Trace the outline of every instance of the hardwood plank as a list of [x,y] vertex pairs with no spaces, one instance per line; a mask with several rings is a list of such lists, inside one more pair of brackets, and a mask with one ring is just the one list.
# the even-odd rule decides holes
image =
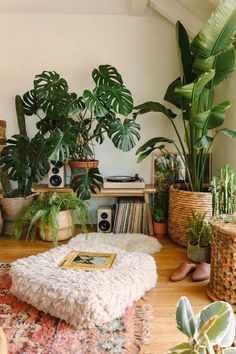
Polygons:
[[[143,346],[142,353],[155,354],[163,354],[171,347],[181,342],[186,338],[176,329],[175,320],[175,309],[178,299],[183,295],[187,296],[192,303],[195,313],[210,302],[206,294],[206,287],[208,281],[193,283],[190,275],[182,281],[174,283],[169,281],[169,277],[172,271],[182,262],[186,260],[186,250],[176,245],[168,238],[160,239],[162,246],[162,250],[154,255],[157,265],[159,278],[156,287],[146,294],[149,301],[152,305],[154,312],[154,316],[151,333],[151,340],[149,344]],[[34,241],[30,241],[26,242],[25,240],[13,241],[7,236],[0,236],[0,262],[11,262],[19,258],[40,253],[52,248],[52,244],[38,239]]]

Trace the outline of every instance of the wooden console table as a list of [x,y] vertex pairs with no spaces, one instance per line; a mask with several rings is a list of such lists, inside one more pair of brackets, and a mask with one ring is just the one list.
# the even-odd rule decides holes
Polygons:
[[[153,227],[152,218],[150,207],[150,195],[155,194],[156,190],[154,186],[150,184],[146,184],[144,188],[101,188],[100,192],[96,194],[91,194],[92,197],[143,197],[145,202],[146,210],[147,223],[149,232],[149,235],[154,235]],[[72,191],[70,185],[67,185],[63,188],[48,188],[48,184],[39,184],[34,186],[33,191],[40,193],[49,193],[54,192],[63,193]]]

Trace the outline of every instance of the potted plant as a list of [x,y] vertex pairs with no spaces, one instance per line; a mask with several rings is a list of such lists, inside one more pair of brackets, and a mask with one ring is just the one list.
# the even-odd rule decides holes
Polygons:
[[192,211],[192,216],[189,220],[189,224],[187,230],[190,239],[187,246],[187,256],[191,261],[198,262],[210,262],[210,249],[211,231],[207,221],[205,221],[205,215],[194,211]]
[[79,199],[75,192],[69,193],[56,193],[41,195],[37,200],[33,200],[29,205],[22,209],[17,218],[14,225],[14,238],[18,240],[26,233],[28,238],[34,239],[38,232],[42,239],[46,241],[52,241],[56,247],[59,241],[65,240],[73,236],[74,228],[74,222],[75,218],[78,218],[82,227],[83,231],[86,231],[86,225],[88,221],[88,211],[86,202]]
[[[135,121],[134,117],[128,117],[133,109],[133,100],[130,91],[124,86],[122,77],[115,68],[110,65],[101,65],[92,71],[92,76],[95,86],[92,91],[87,89],[80,95],[68,92],[68,85],[65,79],[57,73],[53,71],[45,71],[35,76],[33,90],[27,92],[23,95],[24,111],[26,115],[31,115],[36,114],[40,116],[40,120],[36,126],[43,135],[53,132],[55,128],[63,132],[62,148],[55,160],[60,159],[69,159],[69,163],[71,167],[75,172],[72,171],[73,178],[71,184],[73,190],[77,192],[78,196],[83,199],[88,199],[91,192],[95,193],[100,187],[102,183],[102,178],[98,169],[98,161],[95,161],[94,145],[102,143],[106,135],[111,139],[115,146],[123,151],[128,151],[135,146],[136,140],[140,138],[139,131],[140,127]],[[84,163],[78,166],[75,160]],[[92,168],[89,167],[92,160]]]
[[167,218],[166,214],[163,209],[156,207],[153,211],[153,221],[154,233],[158,236],[162,237],[167,234]]
[[236,348],[231,347],[234,341],[235,333],[235,323],[234,314],[231,306],[227,302],[217,301],[205,307],[195,316],[188,298],[182,296],[178,302],[176,310],[176,323],[177,327],[182,333],[188,337],[188,341],[182,343],[170,349],[166,354],[176,354],[180,353],[191,354],[234,354],[236,353]]
[[235,211],[235,205],[236,201],[235,196],[235,172],[229,164],[225,164],[224,168],[219,169],[216,176],[212,180],[210,188],[212,195],[212,204],[213,216],[224,214],[233,214]]
[[22,101],[19,95],[15,100],[17,117],[19,129],[19,134],[13,135],[11,138],[7,140],[7,145],[2,148],[0,162],[1,170],[0,179],[2,186],[2,193],[3,197],[0,198],[0,203],[3,209],[4,225],[4,234],[13,235],[13,224],[15,219],[21,208],[30,203],[33,198],[35,198],[36,194],[32,192],[32,183],[40,180],[47,174],[48,168],[48,161],[58,149],[58,145],[62,138],[62,134],[57,128],[49,137],[45,137],[39,131],[31,140],[27,135],[25,124]]
[[[177,113],[157,102],[147,102],[135,107],[136,111],[134,116],[150,112],[161,112],[169,121],[177,137],[177,142],[172,139],[160,136],[152,138],[137,150],[138,161],[142,161],[154,150],[166,144],[172,144],[182,160],[186,171],[185,186],[183,193],[176,188],[172,188],[170,195],[170,203],[168,228],[171,238],[181,245],[186,246],[188,238],[186,232],[187,221],[191,211],[196,209],[196,200],[191,204],[192,196],[186,193],[199,192],[192,197],[197,199],[197,211],[206,213],[206,218],[211,217],[211,193],[204,193],[204,174],[211,147],[217,136],[221,133],[229,137],[236,137],[236,131],[221,127],[224,122],[226,110],[230,107],[230,101],[214,104],[214,96],[215,88],[235,69],[235,59],[234,34],[236,30],[236,3],[231,0],[225,0],[220,2],[216,9],[197,35],[190,44],[186,30],[179,21],[176,26],[177,40],[177,46],[180,62],[180,76],[168,86],[164,99],[174,105],[182,113],[180,119],[183,127],[176,123]],[[181,204],[178,211],[178,203],[181,199]],[[202,202],[203,208],[199,207]],[[180,210],[182,215],[180,218]]]

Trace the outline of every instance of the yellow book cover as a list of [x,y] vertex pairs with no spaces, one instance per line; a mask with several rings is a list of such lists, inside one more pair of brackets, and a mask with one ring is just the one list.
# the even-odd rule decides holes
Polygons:
[[110,269],[116,257],[116,254],[112,253],[104,253],[88,252],[76,251],[72,251],[66,256],[60,265],[61,269],[67,269],[90,270],[100,270],[105,271]]

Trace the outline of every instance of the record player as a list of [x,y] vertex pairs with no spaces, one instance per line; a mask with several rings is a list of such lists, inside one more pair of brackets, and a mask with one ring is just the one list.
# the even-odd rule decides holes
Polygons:
[[142,177],[141,179],[138,174],[133,175],[135,176],[120,175],[114,176],[110,176],[106,178],[104,178],[103,188],[145,188],[145,183]]

